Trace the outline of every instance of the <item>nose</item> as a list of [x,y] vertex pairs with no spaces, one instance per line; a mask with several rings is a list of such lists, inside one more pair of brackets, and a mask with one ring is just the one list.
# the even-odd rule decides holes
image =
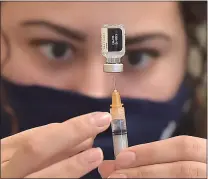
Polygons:
[[113,76],[114,75],[103,72],[103,65],[105,60],[104,57],[101,56],[101,54],[99,54],[95,56],[89,56],[88,58],[83,65],[82,69],[82,73],[79,75],[80,79],[79,78],[80,83],[77,85],[76,90],[81,93],[88,96],[97,98],[101,98],[108,97],[111,95],[113,86]]

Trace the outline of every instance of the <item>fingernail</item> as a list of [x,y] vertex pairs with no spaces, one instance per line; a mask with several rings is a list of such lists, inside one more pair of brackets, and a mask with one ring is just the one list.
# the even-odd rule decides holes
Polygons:
[[126,152],[121,152],[116,158],[116,162],[117,166],[122,167],[120,168],[124,167],[127,167],[131,165],[136,159],[136,156],[134,152],[128,151],[124,151]]
[[101,149],[99,148],[93,148],[91,149],[86,152],[85,153],[83,159],[86,163],[87,160],[87,163],[92,163],[100,161],[102,161],[103,157],[103,154]]
[[118,178],[116,179],[123,178],[127,178],[127,176],[123,174],[113,174],[107,178]]
[[100,112],[92,114],[92,119],[94,124],[95,123],[96,126],[99,127],[103,127],[110,124],[111,120],[111,115],[109,113],[105,112]]

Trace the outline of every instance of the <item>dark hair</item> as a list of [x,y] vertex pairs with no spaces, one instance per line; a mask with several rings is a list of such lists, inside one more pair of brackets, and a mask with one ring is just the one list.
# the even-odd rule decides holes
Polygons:
[[[201,94],[197,91],[202,83],[203,83],[204,77],[207,71],[206,66],[207,54],[206,47],[203,46],[197,36],[197,32],[198,28],[202,23],[206,24],[207,20],[207,1],[183,1],[179,3],[181,13],[185,26],[186,33],[188,38],[189,50],[193,47],[197,48],[200,54],[202,62],[201,67],[202,69],[200,75],[196,76],[189,71],[188,72],[189,80],[194,90],[195,88],[195,93],[192,98],[191,108],[190,109],[187,116],[190,116],[194,118],[195,124],[198,130],[195,130],[193,135],[201,137],[206,137],[206,126],[208,126],[203,123],[206,123],[206,118],[207,106],[206,102],[202,103],[199,99]],[[1,103],[5,111],[11,116],[10,118],[12,121],[13,126],[12,130],[15,134],[17,131],[17,120],[14,112],[8,103],[8,100],[6,100],[5,95],[6,92],[1,84]],[[1,35],[7,47],[7,53],[5,58],[1,67],[5,66],[7,61],[10,57],[10,48],[9,39],[1,28]],[[0,3],[0,8],[2,8],[2,3]],[[204,127],[204,131],[203,131],[201,127]],[[199,118],[196,120],[195,120],[197,116]],[[199,133],[199,131],[202,132],[203,133]]]
[[[203,47],[200,42],[200,40],[197,36],[197,28],[202,24],[206,24],[207,22],[207,2],[205,1],[187,1],[184,1],[180,2],[181,13],[185,24],[185,28],[189,42],[189,45],[197,47],[202,57],[202,61],[203,61],[202,65],[202,69],[201,74],[203,74],[206,72],[206,68],[205,64],[207,61],[207,52],[206,47]],[[196,84],[201,83],[202,78],[198,78],[197,80],[196,78]]]
[[[182,17],[184,21],[186,31],[189,43],[189,53],[193,48],[197,49],[200,57],[196,60],[200,60],[201,66],[200,74],[196,75],[198,76],[192,74],[191,70],[188,70],[189,80],[195,92],[192,98],[191,108],[188,112],[187,118],[193,118],[193,123],[195,128],[193,134],[195,136],[207,138],[207,93],[205,81],[206,80],[207,72],[207,44],[205,40],[206,44],[202,44],[200,39],[198,35],[200,28],[201,28],[207,31],[206,27],[207,21],[207,1],[181,1],[180,5]],[[206,39],[206,31],[203,38]],[[183,128],[187,127],[187,122]],[[191,119],[187,119],[188,122]]]

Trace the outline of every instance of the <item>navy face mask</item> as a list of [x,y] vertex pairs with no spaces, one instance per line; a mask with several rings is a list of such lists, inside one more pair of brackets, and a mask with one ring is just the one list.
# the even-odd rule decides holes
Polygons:
[[[23,86],[14,84],[4,79],[2,79],[7,92],[9,102],[16,113],[18,119],[20,130],[21,131],[31,128],[57,122],[62,122],[73,117],[92,112],[99,111],[109,111],[111,102],[111,98],[105,99],[98,99],[85,96],[74,92],[57,90],[49,88],[37,86]],[[147,100],[137,99],[129,99],[125,98],[121,99],[126,111],[126,117],[128,133],[129,146],[131,146],[154,141],[159,140],[162,133],[171,121],[178,123],[182,116],[182,107],[190,95],[188,88],[184,80],[175,96],[170,100],[166,102],[155,102]],[[111,128],[106,131],[96,137],[94,145],[102,148],[106,159],[114,159],[113,152]]]

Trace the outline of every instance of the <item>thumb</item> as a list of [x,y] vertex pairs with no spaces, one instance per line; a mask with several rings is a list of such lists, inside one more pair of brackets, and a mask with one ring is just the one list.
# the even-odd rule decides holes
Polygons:
[[113,173],[115,170],[115,161],[113,160],[106,160],[104,161],[103,161],[101,165],[98,167],[98,171],[100,174],[102,178],[108,178],[109,175],[110,177],[111,173]]

